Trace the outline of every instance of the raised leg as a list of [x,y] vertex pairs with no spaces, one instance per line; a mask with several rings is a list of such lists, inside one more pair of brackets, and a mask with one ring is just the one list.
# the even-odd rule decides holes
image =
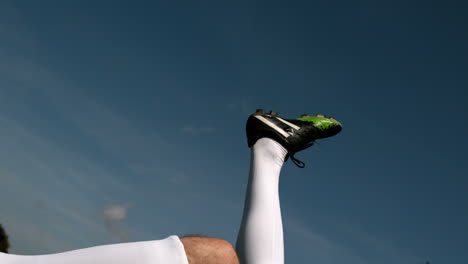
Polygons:
[[242,221],[236,244],[236,248],[241,264],[284,264],[283,231],[279,195],[279,178],[281,169],[287,152],[285,148],[277,142],[269,138],[261,138],[253,145],[251,153],[251,164],[247,190]]
[[333,136],[340,132],[342,128],[341,123],[334,119],[319,115],[314,116],[304,115],[297,119],[284,119],[279,117],[277,112],[264,113],[263,109],[259,109],[247,119],[246,129],[249,147],[251,147],[251,165],[242,221],[237,240],[236,248],[241,264],[284,264],[283,230],[279,197],[279,175],[287,154],[298,167],[302,168],[306,165],[294,157],[296,153],[312,146],[315,140]]

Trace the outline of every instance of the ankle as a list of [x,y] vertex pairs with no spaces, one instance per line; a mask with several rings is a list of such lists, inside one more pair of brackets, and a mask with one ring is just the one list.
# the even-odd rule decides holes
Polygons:
[[252,148],[254,155],[259,155],[262,157],[274,160],[278,165],[282,165],[288,152],[285,147],[284,147],[279,143],[273,139],[264,137],[257,140],[257,141],[253,146]]

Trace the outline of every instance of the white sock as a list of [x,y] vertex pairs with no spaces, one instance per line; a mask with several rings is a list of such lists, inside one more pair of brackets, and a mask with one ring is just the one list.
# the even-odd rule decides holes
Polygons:
[[280,173],[287,151],[284,147],[274,140],[267,138],[261,138],[252,146],[251,159],[251,165],[243,216],[241,227],[237,239],[236,248],[241,264],[284,264],[283,232],[279,196],[279,179]]

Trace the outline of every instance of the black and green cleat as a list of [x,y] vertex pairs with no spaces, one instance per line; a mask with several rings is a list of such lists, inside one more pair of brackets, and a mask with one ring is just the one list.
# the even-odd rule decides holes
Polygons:
[[308,148],[313,145],[315,140],[334,136],[342,130],[342,124],[333,118],[328,118],[322,115],[308,116],[310,115],[303,115],[297,119],[284,119],[279,117],[277,112],[273,112],[265,113],[262,109],[258,109],[255,113],[250,116],[247,122],[246,129],[248,141],[248,146],[252,147],[258,139],[265,137],[270,138],[278,142],[287,149],[288,155],[298,167],[302,168],[306,165],[294,157],[294,154]]
[[296,120],[307,122],[311,122],[320,131],[317,136],[317,139],[330,137],[335,135],[340,132],[342,128],[342,124],[338,121],[332,117],[328,118],[323,115],[319,114],[318,114],[314,116],[305,115],[305,114]]

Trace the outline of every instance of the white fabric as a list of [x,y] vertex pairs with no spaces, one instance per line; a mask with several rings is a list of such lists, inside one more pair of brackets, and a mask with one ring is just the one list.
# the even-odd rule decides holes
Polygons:
[[252,146],[250,171],[243,216],[241,227],[237,239],[236,248],[241,264],[284,264],[284,259],[283,233],[279,195],[279,181],[280,171],[284,162],[287,150],[274,140],[267,138],[261,138]]
[[182,242],[177,236],[171,236],[162,240],[125,243],[106,245],[87,248],[70,251],[54,254],[26,256],[0,253],[0,264],[188,264],[188,262]]

